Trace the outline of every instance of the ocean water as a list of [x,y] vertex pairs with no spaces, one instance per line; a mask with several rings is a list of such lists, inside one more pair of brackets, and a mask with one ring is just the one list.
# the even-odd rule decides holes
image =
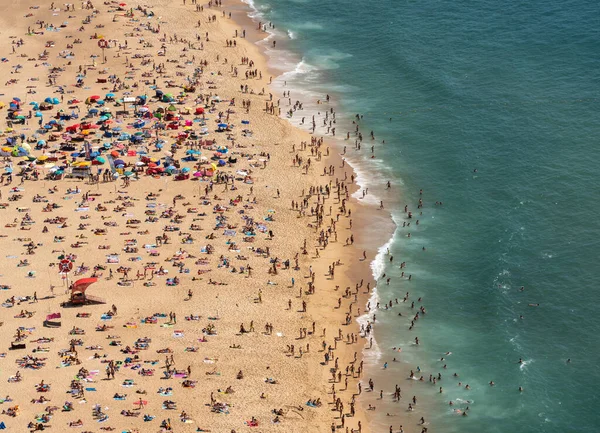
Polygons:
[[[336,135],[358,173],[362,189],[370,188],[364,200],[376,204],[382,199],[399,227],[391,240],[381,239],[378,246],[388,242],[373,265],[376,273],[391,278],[388,286],[382,278],[376,292],[380,302],[375,330],[378,352],[370,352],[367,376],[375,378],[375,390],[384,389],[384,399],[366,394],[365,401],[378,407],[372,414],[374,431],[388,432],[389,425],[419,432],[416,423],[424,415],[430,431],[471,433],[480,432],[599,432],[600,428],[599,316],[600,176],[600,2],[589,0],[532,0],[527,2],[373,0],[367,3],[338,0],[254,0],[256,19],[276,25],[265,44],[273,67],[284,73],[275,84],[305,102],[305,111],[293,113],[293,124],[316,115],[318,126],[328,105],[315,103],[329,93],[337,114]],[[356,113],[361,114],[362,150],[355,150],[355,136],[343,141]],[[409,330],[410,320],[421,304],[428,312]],[[401,403],[391,403],[394,382],[404,389]],[[405,373],[411,369],[425,378],[424,382],[409,381]],[[420,402],[409,416],[406,408],[413,394]],[[430,384],[429,375],[442,373],[442,381]],[[383,303],[397,298],[401,301],[385,311]],[[468,408],[467,418],[453,410]],[[404,212],[405,204],[414,215],[410,220]],[[394,187],[385,190],[388,179]],[[410,300],[401,302],[406,291]]]

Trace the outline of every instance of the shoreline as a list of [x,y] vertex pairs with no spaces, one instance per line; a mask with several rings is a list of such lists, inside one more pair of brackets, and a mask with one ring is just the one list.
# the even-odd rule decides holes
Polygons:
[[[356,169],[342,154],[346,141],[326,135],[326,143],[331,144],[336,151],[327,159],[326,166],[331,163],[338,168],[343,159],[349,165],[354,181],[350,193],[353,203],[358,205],[359,212],[355,214],[359,223],[356,227],[363,227],[362,235],[371,239],[379,239],[367,244],[365,248],[373,259],[369,260],[367,268],[357,272],[352,272],[353,278],[348,278],[349,282],[365,279],[374,286],[371,293],[363,292],[359,298],[358,304],[366,308],[368,302],[374,305],[378,299],[377,288],[377,274],[381,274],[385,266],[385,247],[393,241],[397,226],[392,217],[392,213],[386,210],[383,218],[375,203],[362,202],[357,198],[361,189]],[[261,14],[254,7],[243,0],[233,0],[244,9],[238,15],[232,17],[240,27],[244,28],[244,24],[258,24],[258,19],[250,14]],[[268,31],[261,31],[256,27],[250,33],[250,41],[259,47],[264,58],[270,59],[269,50],[265,41],[276,35]],[[274,89],[280,77],[291,71],[281,67],[277,70],[269,67],[269,60],[266,65],[273,78],[273,82],[269,87]],[[362,399],[358,399],[361,411],[358,415],[358,419],[367,420],[367,426],[371,432],[367,403]],[[384,228],[383,233],[368,233],[365,227],[369,227],[371,218],[376,218]],[[357,323],[362,326],[366,326],[369,322],[369,310],[356,316]],[[378,347],[374,329],[370,335],[373,341],[377,359],[384,355]],[[359,359],[364,360],[369,352],[368,339],[365,339]],[[306,129],[294,124],[291,117],[279,116],[295,128],[306,133]],[[379,272],[374,268],[380,254],[384,254],[381,263],[382,268]],[[361,248],[357,246],[349,246],[356,253],[360,253]],[[377,365],[371,360],[371,369]],[[278,48],[283,44],[280,40]],[[280,91],[286,88],[280,86]],[[282,49],[287,50],[284,44]],[[305,103],[305,99],[299,101]]]
[[[334,281],[327,280],[328,267],[328,263],[338,260],[342,263],[342,270],[347,270],[343,265],[349,265],[356,262],[361,265],[359,266],[352,265],[352,269],[342,278],[338,275],[334,282],[340,285],[340,290],[345,286],[352,287],[357,280],[361,279],[365,279],[365,286],[368,282],[372,282],[372,274],[370,266],[370,261],[357,262],[360,252],[359,246],[351,246],[347,248],[340,247],[333,249],[333,242],[330,247],[322,250],[320,260],[306,259],[301,260],[303,271],[311,264],[314,264],[314,273],[320,276],[315,281],[315,285],[319,294],[318,302],[314,297],[309,297],[310,302],[308,303],[311,310],[310,314],[304,314],[302,320],[295,318],[286,318],[278,313],[278,325],[285,329],[284,335],[293,335],[296,326],[306,326],[306,322],[310,322],[310,318],[318,318],[321,326],[325,323],[328,329],[327,336],[330,339],[334,333],[331,328],[339,327],[341,322],[343,322],[344,314],[342,310],[336,313],[336,308],[333,307],[336,302],[338,295],[335,290],[331,290]],[[272,134],[277,138],[265,148],[269,150],[272,160],[267,169],[270,176],[275,176],[276,184],[282,186],[282,200],[298,200],[300,186],[294,183],[302,179],[302,175],[297,179],[286,179],[286,172],[289,171],[288,162],[292,155],[289,151],[277,148],[282,144],[279,142],[284,142],[289,145],[293,143],[298,145],[298,141],[304,139],[310,141],[309,135],[305,131],[298,130],[283,119],[272,119],[276,116],[257,115],[255,111],[252,116],[251,125],[256,125],[253,129],[258,140],[267,140],[267,136]],[[310,398],[315,398],[315,394],[322,396],[323,408],[317,410],[306,422],[312,425],[319,431],[329,431],[330,423],[332,420],[336,423],[340,422],[339,417],[337,420],[330,415],[322,412],[330,412],[325,409],[331,406],[331,397],[329,396],[330,380],[331,374],[315,360],[316,355],[309,355],[307,361],[301,360],[294,360],[297,356],[292,356],[292,363],[296,362],[296,367],[300,367],[300,371],[306,371],[308,377],[315,375],[322,378],[314,383],[308,383],[295,375],[282,375],[282,381],[299,386],[297,390],[304,396]],[[152,298],[148,296],[148,305],[143,306],[144,311],[140,311],[140,305],[136,304],[135,300],[130,299],[129,295],[111,290],[107,290],[105,295],[119,306],[119,318],[123,318],[128,317],[129,321],[139,322],[143,319],[145,314],[150,314],[152,310],[158,311],[164,308],[163,304],[168,306],[169,302],[169,298],[162,295],[154,289],[147,288],[148,294],[152,293]],[[299,232],[284,244],[278,245],[283,248],[282,254],[293,255],[293,251],[300,246],[303,234],[314,240],[316,234],[306,227],[303,230],[299,218],[291,218],[284,213],[289,213],[289,209],[285,212],[287,205],[277,205],[278,201],[273,199],[272,193],[268,192],[261,194],[260,201],[264,200],[268,204],[266,209],[272,208],[279,211],[283,215],[277,216],[275,225],[279,227],[296,227]],[[238,325],[235,322],[248,315],[237,312],[229,307],[225,308],[227,304],[223,304],[223,301],[219,301],[218,305],[214,306],[206,305],[207,306],[196,305],[196,308],[200,308],[206,312],[216,311],[217,317],[224,313],[223,319],[225,322],[220,325],[230,330]],[[34,382],[46,377],[47,369],[42,369],[34,374],[28,373],[25,381],[9,388],[12,395],[15,397],[17,392],[22,395],[26,395],[30,393],[30,387]],[[347,345],[347,349],[343,349],[344,344],[340,344],[340,346],[335,352],[341,366],[347,365],[352,362],[359,363],[362,356],[362,349],[358,352],[353,349],[351,345]],[[150,179],[147,180],[143,178],[127,186],[129,192],[134,196],[138,196],[144,192],[147,192],[149,188],[154,191],[162,182],[158,183]],[[248,43],[249,44],[241,43],[235,51],[244,55],[250,55],[257,65],[258,69],[264,68],[263,67],[256,52],[259,47],[253,48],[254,44]],[[13,288],[12,294],[24,294],[29,291],[24,289],[22,280],[15,275],[6,276],[8,269],[3,272],[7,281]],[[215,39],[223,41],[227,36],[227,32],[233,28],[231,25],[223,24],[223,20],[219,20],[219,28],[214,25],[210,27],[211,37],[211,44],[215,40],[212,32],[215,32],[220,36]],[[162,21],[161,25],[165,30],[161,29],[161,33],[166,32],[170,33],[172,25],[169,21],[169,18],[173,19],[175,23],[178,23],[175,18],[178,14],[177,7],[181,8],[181,4],[176,7],[172,6],[174,10],[170,10],[168,15],[166,11],[161,15],[166,22]],[[332,164],[339,173],[341,160],[341,156],[337,155],[334,150],[327,159],[325,156],[324,160],[320,163],[315,160],[314,164],[321,168]],[[141,336],[151,333],[156,341],[163,341],[168,345],[166,335],[157,335],[145,327],[142,333],[137,327],[130,330],[124,330],[133,335]],[[63,339],[59,336],[64,333],[64,328],[70,326],[70,323],[80,323],[75,318],[68,317],[66,310],[63,318],[64,326],[63,331],[47,331],[59,342]],[[360,409],[360,399],[357,407],[355,417],[347,417],[348,423],[352,424],[353,428],[357,426],[358,421],[367,419],[366,411]],[[103,253],[83,247],[86,254],[86,262],[91,263],[95,261],[101,263],[103,259]],[[59,309],[58,303],[64,301],[65,295],[56,297],[53,295],[43,301],[49,305],[43,307],[50,310]],[[228,370],[229,374],[233,374],[239,362],[229,356],[224,356],[222,368]],[[352,210],[361,209],[358,213],[353,213],[352,217],[356,220],[369,220],[370,217],[366,206],[352,206]],[[115,52],[110,50],[107,54],[108,59],[107,64],[110,69],[122,75],[127,69],[121,70],[116,64],[118,57],[110,56]],[[64,388],[59,388],[60,382],[64,381],[65,374],[57,374],[55,387],[59,389],[58,391],[53,390],[48,396],[54,395],[55,399],[60,400],[59,396]],[[97,190],[109,194],[114,193],[118,195],[118,189],[116,183],[113,190],[112,186],[109,182],[108,184],[98,184]],[[185,182],[178,184],[178,190],[185,194],[186,196],[194,194],[196,188],[192,183],[189,188]],[[305,177],[302,186],[307,189],[317,183],[321,183],[319,178],[316,174],[318,172],[317,168],[311,168],[311,173],[318,178],[313,181],[309,180]],[[268,297],[274,296],[274,299],[265,300],[272,307],[284,300],[287,296],[269,292]],[[282,374],[285,365],[291,361],[280,360],[274,356],[269,362],[276,366],[275,368]],[[294,421],[285,418],[285,423],[289,423],[287,427],[291,431],[304,431],[305,427]],[[29,190],[43,192],[54,183],[45,181],[44,180],[42,188],[37,189],[30,183],[24,184]],[[261,375],[256,367],[250,363],[242,361],[245,371],[247,367],[251,376]],[[30,410],[25,403],[21,407],[21,415],[16,419],[20,424],[22,420],[27,419]],[[47,282],[60,287],[62,281],[58,276],[52,277],[49,271],[48,273]],[[39,261],[48,260],[52,262],[51,256],[56,254],[41,253],[35,257],[36,264]],[[189,288],[195,288],[196,284],[191,284],[184,281],[181,286],[177,291],[183,297],[183,292]],[[82,92],[76,90],[76,92],[84,94],[103,90],[97,85],[92,85],[90,89],[86,89]],[[350,327],[343,330],[358,334],[358,326],[354,318]],[[284,400],[296,401],[296,404],[302,404],[300,400],[292,394],[284,392],[285,396]],[[185,408],[193,419],[198,415],[203,418],[207,415],[199,415],[198,409],[191,408]],[[343,411],[347,411],[349,407],[348,403],[351,397],[347,392],[338,395],[343,396],[345,407]],[[225,93],[233,92],[234,85],[223,82],[218,85],[222,85]],[[364,293],[354,302],[349,303],[364,306],[367,298]],[[207,43],[206,51],[209,51],[205,56],[218,54],[223,49],[210,50]],[[98,17],[105,20],[103,25],[107,27],[114,27],[104,14]],[[253,340],[253,343],[258,345],[262,350],[262,356],[267,353],[263,351],[271,344],[266,345]],[[43,214],[39,214],[37,210],[32,210],[31,214],[33,218],[42,219]],[[194,371],[202,366],[202,364],[198,365],[196,360],[189,360]],[[102,398],[109,397],[110,391],[106,390],[95,395]],[[7,335],[0,340],[4,348],[9,342],[9,336]],[[111,418],[112,421],[121,423],[121,418],[115,412]],[[71,231],[75,228],[62,230],[68,236],[72,236],[77,232]],[[236,299],[230,289],[223,288],[222,290],[233,299]],[[252,290],[267,291],[264,285],[260,290],[255,282],[252,286]],[[181,431],[191,431],[191,427],[184,424],[177,430],[184,429]],[[12,327],[14,319],[6,319],[4,325]],[[79,410],[77,414],[81,419],[87,420],[89,415],[87,412],[84,417]],[[368,431],[368,424],[362,421],[362,431]],[[350,376],[349,389],[357,381]],[[88,54],[93,53],[99,50],[92,48],[86,48]],[[254,100],[259,98],[242,93],[242,98],[249,97]],[[88,66],[91,71],[97,68],[95,60],[93,67],[91,63]],[[21,85],[17,85],[12,91],[18,93]],[[358,187],[350,184],[353,194]],[[256,306],[248,308],[257,314]],[[262,176],[257,176],[257,182],[262,183]],[[72,186],[76,183],[67,180],[66,184]],[[330,344],[338,345],[338,341],[335,338]],[[202,407],[202,399],[194,406]],[[55,415],[62,421],[66,419],[65,416],[61,416]],[[266,78],[262,80],[257,80],[260,84],[265,84]],[[11,427],[15,425],[14,420],[9,419]],[[20,74],[25,74],[30,73],[27,68]],[[279,165],[275,170],[269,168],[273,165]],[[135,281],[132,284],[133,291],[137,287]],[[295,187],[296,191],[291,191],[283,186],[290,188]],[[356,361],[353,361],[354,357],[353,351],[357,353]],[[206,22],[205,15],[203,15],[204,20],[203,25],[208,26]],[[326,180],[332,180],[331,175],[323,179]],[[213,8],[212,10],[221,12],[221,9]],[[313,304],[318,304],[314,306],[316,312],[312,312]],[[133,428],[137,424],[128,422]],[[122,22],[126,22],[123,17],[118,19]],[[236,279],[238,284],[245,280]],[[42,272],[43,267],[38,267],[39,271]],[[210,296],[210,290],[208,290],[206,296]],[[245,398],[251,398],[245,392]],[[267,187],[272,182],[267,180]],[[282,224],[277,222],[282,217]],[[13,241],[7,238],[4,242]],[[351,204],[359,202],[351,200]],[[66,370],[60,370],[56,372],[62,371],[68,374]],[[6,363],[7,359],[5,359],[0,362]],[[165,179],[164,187],[166,188],[167,184]],[[345,233],[350,233],[346,227]],[[231,82],[240,80],[230,79]],[[244,54],[246,50],[251,54]],[[148,186],[141,186],[148,182]],[[231,315],[231,319],[224,319]],[[265,429],[269,430],[265,422]],[[219,297],[219,292],[217,292],[217,300]],[[219,351],[225,349],[224,345]],[[225,424],[232,425],[230,421]],[[206,394],[201,398],[206,399]],[[209,66],[209,70],[215,67]],[[377,215],[377,213],[373,213],[371,216]],[[295,299],[294,304],[299,303]],[[313,347],[317,345],[315,340]],[[242,410],[246,405],[242,404]],[[76,51],[80,47],[75,47]],[[167,53],[171,50],[167,48]],[[355,224],[355,226],[360,226],[360,224]],[[36,228],[41,228],[39,224]],[[209,289],[203,287],[202,290]],[[336,390],[340,393],[340,388]],[[105,397],[105,392],[109,393]],[[28,306],[30,309],[35,307]],[[43,93],[49,93],[48,90]],[[344,338],[339,341],[343,342]],[[195,396],[192,401],[196,400]],[[29,195],[29,191],[25,194]],[[162,194],[166,194],[163,190]],[[327,215],[324,219],[328,219]],[[26,383],[27,387],[23,387]],[[280,395],[280,399],[284,395]],[[257,107],[262,110],[262,107]],[[189,31],[182,34],[189,33]],[[264,66],[266,69],[266,62]]]

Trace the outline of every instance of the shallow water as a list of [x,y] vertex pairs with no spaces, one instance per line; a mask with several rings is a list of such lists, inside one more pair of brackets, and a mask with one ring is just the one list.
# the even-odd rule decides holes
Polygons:
[[[422,369],[426,382],[413,384],[414,393],[427,402],[427,414],[420,405],[415,420],[424,414],[435,431],[463,432],[597,432],[600,421],[596,389],[600,376],[595,364],[600,318],[595,312],[598,296],[597,248],[600,243],[598,161],[600,61],[599,3],[591,1],[472,2],[400,1],[347,2],[339,0],[255,0],[255,6],[263,18],[274,23],[278,49],[270,51],[272,65],[286,72],[276,84],[292,92],[292,99],[306,100],[304,113],[294,113],[293,123],[327,108],[315,104],[326,93],[332,94],[338,113],[338,137],[345,134],[353,115],[360,112],[364,141],[361,151],[354,151],[353,139],[346,142],[348,157],[359,171],[359,184],[372,189],[365,199],[377,204],[382,198],[400,226],[390,244],[393,265],[383,253],[379,265],[391,280],[390,285],[378,284],[378,295],[382,302],[410,294],[409,302],[377,313],[376,339],[382,355],[370,357],[374,364],[367,372],[388,394],[395,383],[406,386],[405,369]],[[386,411],[403,414],[413,391],[405,391],[402,402],[395,407],[388,396],[377,405],[376,431],[387,431]],[[427,315],[409,332],[412,300],[427,307]],[[447,401],[471,408],[467,418],[454,414]],[[444,380],[435,386],[428,381],[429,373],[442,374]],[[404,203],[416,214],[405,228]],[[400,262],[405,261],[412,281],[400,277]],[[417,208],[420,188],[424,190],[422,216]],[[389,193],[383,187],[389,179],[395,185]],[[376,141],[370,142],[369,131],[374,129]],[[391,365],[384,372],[380,366],[387,360]],[[376,159],[369,159],[372,142]],[[402,347],[402,353],[392,352],[391,347]],[[395,355],[402,363],[390,363]],[[418,335],[421,345],[412,343]]]

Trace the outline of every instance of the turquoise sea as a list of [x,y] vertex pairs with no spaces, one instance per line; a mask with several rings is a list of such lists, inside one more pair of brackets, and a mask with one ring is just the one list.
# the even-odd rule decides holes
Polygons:
[[[491,432],[597,433],[600,429],[600,373],[596,363],[600,357],[600,268],[598,264],[600,241],[600,2],[589,0],[500,1],[373,0],[369,2],[298,0],[254,0],[256,19],[275,24],[266,46],[277,40],[277,48],[268,50],[271,65],[285,72],[276,84],[305,102],[305,113],[294,113],[293,123],[324,109],[314,103],[329,93],[337,112],[337,137],[343,138],[357,112],[364,137],[361,150],[354,150],[354,135],[346,142],[348,159],[358,169],[360,186],[370,189],[365,201],[384,200],[399,228],[387,245],[395,260],[390,264],[384,248],[373,269],[391,279],[389,286],[382,279],[377,289],[380,303],[399,298],[390,310],[379,309],[375,330],[378,352],[370,352],[367,375],[374,378],[377,395],[365,396],[365,402],[378,406],[372,422],[375,432],[397,431],[401,423],[407,432],[422,430],[415,424],[425,415],[429,431],[470,433]],[[421,304],[428,312],[409,331],[410,319]],[[390,398],[395,382],[404,389],[401,403],[393,403]],[[423,403],[407,418],[407,406],[413,394]],[[423,383],[409,381],[405,373],[411,369],[426,378]],[[429,373],[443,376],[437,384],[429,383]],[[454,411],[469,406],[469,416],[463,418]],[[415,215],[409,221],[403,211],[405,203]],[[395,186],[389,191],[384,190],[387,179]],[[384,401],[378,400],[379,389],[384,389]],[[423,199],[423,209],[417,209],[419,197]],[[401,303],[406,291],[411,299]]]

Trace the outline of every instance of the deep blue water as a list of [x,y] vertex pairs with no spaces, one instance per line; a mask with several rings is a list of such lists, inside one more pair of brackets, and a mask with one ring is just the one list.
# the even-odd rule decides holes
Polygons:
[[[600,432],[600,375],[596,362],[600,355],[599,275],[600,153],[600,3],[591,0],[471,1],[433,1],[255,0],[256,6],[264,18],[275,23],[279,50],[271,52],[273,63],[291,71],[282,76],[293,98],[314,102],[329,92],[338,111],[337,136],[344,136],[354,113],[360,113],[364,140],[361,151],[354,150],[354,136],[344,144],[373,200],[386,200],[399,227],[390,246],[395,261],[383,270],[392,282],[377,286],[381,303],[411,293],[409,302],[378,313],[377,339],[382,357],[367,371],[386,392],[393,392],[393,382],[406,386],[406,369],[422,369],[426,383],[415,383],[399,405],[377,401],[376,431],[386,431],[391,422],[396,430],[401,418],[384,417],[385,410],[403,416],[412,393],[428,402],[427,413],[420,407],[404,426],[406,431],[420,431],[414,424],[424,414],[431,430],[449,432]],[[411,300],[427,308],[427,315],[410,332]],[[412,280],[400,277],[399,263],[404,260]],[[381,365],[395,356],[402,361],[382,372]],[[444,375],[437,385],[429,384],[429,373]],[[466,419],[451,409],[471,407]],[[409,221],[403,211],[404,203],[416,215]],[[390,193],[383,188],[388,178],[395,184]],[[417,210],[420,188],[425,206]],[[390,352],[393,346],[402,346],[402,353]],[[418,347],[411,343],[416,335],[422,341]],[[442,362],[438,360],[448,351],[453,353]],[[369,158],[374,143],[376,159]],[[367,134],[375,130],[374,142]]]

